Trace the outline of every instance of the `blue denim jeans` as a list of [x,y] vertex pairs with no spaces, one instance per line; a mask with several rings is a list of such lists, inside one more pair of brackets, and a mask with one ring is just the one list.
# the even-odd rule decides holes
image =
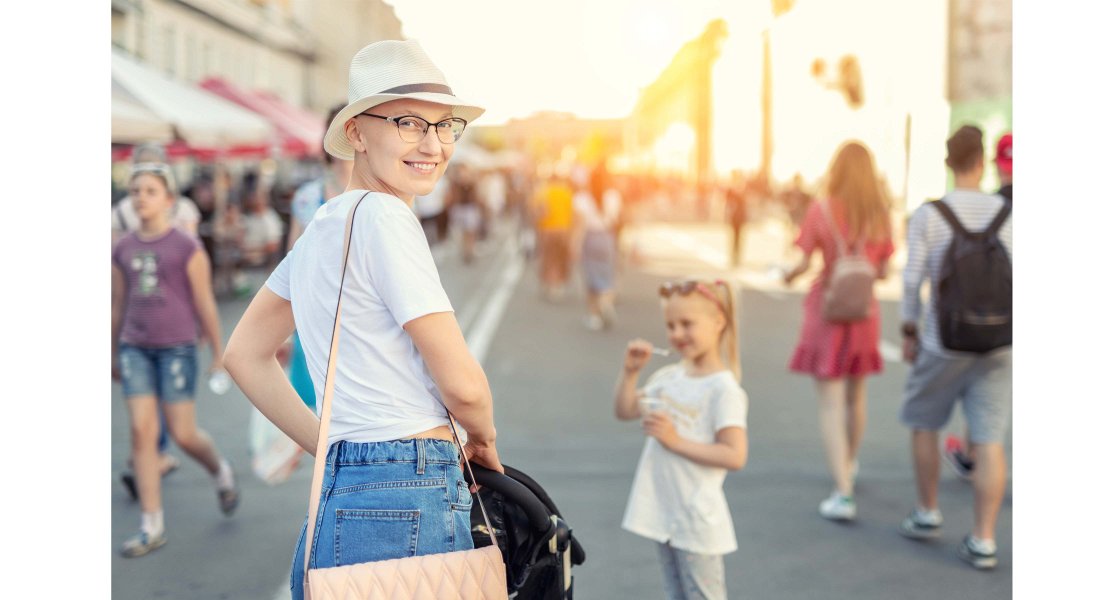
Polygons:
[[[432,439],[411,439],[369,443],[338,442],[329,447],[312,544],[311,568],[322,568],[397,558],[473,549],[470,531],[471,496],[460,467],[458,449],[452,442]],[[301,527],[292,565],[290,582],[292,600],[303,600],[303,568],[306,527],[306,519]]]

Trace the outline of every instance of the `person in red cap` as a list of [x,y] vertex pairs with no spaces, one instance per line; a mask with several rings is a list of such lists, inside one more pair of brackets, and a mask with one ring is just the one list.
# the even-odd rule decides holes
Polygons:
[[[974,452],[968,441],[968,431],[966,426],[962,437],[947,434],[943,448],[943,455],[948,463],[957,475],[966,480],[971,480],[975,462]],[[1006,133],[998,140],[995,156],[993,160],[999,176],[1001,186],[997,193],[1008,201],[1012,201],[1012,133]]]
[[997,145],[996,155],[994,161],[1000,178],[1001,184],[998,194],[1004,197],[1010,202],[1012,198],[1012,134],[1009,132],[1001,137]]

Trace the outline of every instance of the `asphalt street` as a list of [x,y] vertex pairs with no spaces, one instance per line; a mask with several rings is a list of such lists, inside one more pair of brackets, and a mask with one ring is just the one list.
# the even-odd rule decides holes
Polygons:
[[[956,558],[953,548],[971,528],[971,487],[943,468],[941,486],[944,539],[923,544],[902,538],[895,530],[915,500],[907,431],[896,420],[908,366],[898,360],[898,278],[881,283],[886,372],[870,380],[868,422],[856,492],[859,515],[853,524],[837,524],[818,517],[815,507],[831,491],[818,434],[813,381],[785,369],[797,337],[805,284],[785,291],[769,273],[783,261],[788,234],[779,224],[763,222],[748,231],[746,263],[732,270],[725,262],[727,232],[716,224],[637,225],[624,236],[626,263],[619,280],[619,321],[608,332],[590,332],[581,326],[583,300],[575,290],[561,303],[549,303],[540,297],[533,263],[523,265],[507,228],[498,228],[476,262],[463,265],[450,242],[435,250],[441,276],[472,349],[481,354],[493,393],[502,461],[529,473],[548,490],[588,553],[587,564],[574,568],[576,599],[662,599],[655,544],[622,530],[619,526],[643,439],[638,423],[614,420],[611,395],[626,341],[637,336],[665,345],[656,286],[672,277],[720,276],[740,281],[740,338],[744,386],[750,398],[748,465],[727,477],[725,489],[735,522],[739,550],[725,558],[730,598],[798,599],[833,598],[886,599],[1011,598],[1013,569],[1011,484],[998,523],[999,568],[979,573]],[[169,543],[157,552],[134,560],[117,555],[119,544],[136,530],[140,507],[129,499],[116,479],[128,456],[128,415],[117,384],[112,387],[112,527],[105,549],[111,553],[113,598],[277,598],[286,592],[294,545],[306,507],[310,473],[308,459],[288,482],[270,487],[252,475],[246,436],[251,406],[237,389],[217,397],[199,382],[198,419],[232,461],[243,491],[242,505],[232,517],[222,517],[208,474],[184,457],[184,466],[163,481]],[[226,336],[249,303],[246,299],[222,301],[220,311]],[[655,356],[643,378],[666,360]],[[208,364],[207,351],[201,351],[199,364]],[[949,429],[960,431],[959,415]]]

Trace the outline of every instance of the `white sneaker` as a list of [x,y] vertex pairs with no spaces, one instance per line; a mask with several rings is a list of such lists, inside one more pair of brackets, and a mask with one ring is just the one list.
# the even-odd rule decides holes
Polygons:
[[608,303],[605,303],[601,310],[605,328],[610,328],[615,322],[617,318],[617,314],[612,304]]
[[940,510],[926,511],[914,507],[899,527],[900,534],[911,539],[926,540],[940,537],[943,518]]
[[849,521],[855,518],[856,514],[856,505],[850,496],[844,496],[835,490],[831,495],[820,503],[819,510],[821,516],[827,519],[841,521]]
[[601,331],[604,327],[604,323],[602,318],[596,315],[588,315],[585,319],[584,323],[586,328],[592,331]]

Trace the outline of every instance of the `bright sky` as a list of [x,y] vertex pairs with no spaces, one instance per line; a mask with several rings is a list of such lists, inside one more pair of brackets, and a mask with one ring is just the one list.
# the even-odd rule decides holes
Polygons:
[[402,22],[404,36],[418,40],[448,78],[455,93],[488,109],[478,123],[497,124],[543,110],[567,111],[586,118],[615,118],[627,115],[635,105],[641,88],[653,81],[683,43],[701,34],[709,21],[721,17],[732,23],[753,16],[756,24],[769,17],[768,0],[734,3],[711,0],[569,0],[565,2],[544,2],[536,0],[432,0],[389,0]]
[[[393,3],[406,37],[418,40],[446,75],[457,95],[488,108],[479,123],[498,124],[544,110],[566,111],[584,118],[622,118],[632,112],[642,87],[653,82],[683,44],[701,34],[712,19],[724,18],[729,30],[713,69],[713,161],[718,173],[757,168],[761,155],[761,96],[762,30],[771,29],[774,88],[774,140],[773,173],[781,182],[801,172],[810,183],[823,174],[837,148],[847,140],[860,140],[872,150],[878,166],[897,193],[906,185],[910,204],[943,193],[945,178],[941,154],[949,120],[949,106],[944,96],[948,0],[797,0],[792,11],[774,20],[770,0],[570,0],[566,2],[531,0],[387,0]],[[866,101],[859,111],[850,110],[839,93],[825,87],[811,75],[811,64],[819,58],[830,66],[847,53],[859,56]],[[659,164],[686,166],[693,151],[692,136],[671,125],[653,150]],[[909,119],[911,146],[909,171],[905,144]],[[1009,123],[984,124],[993,131],[1007,130]]]

